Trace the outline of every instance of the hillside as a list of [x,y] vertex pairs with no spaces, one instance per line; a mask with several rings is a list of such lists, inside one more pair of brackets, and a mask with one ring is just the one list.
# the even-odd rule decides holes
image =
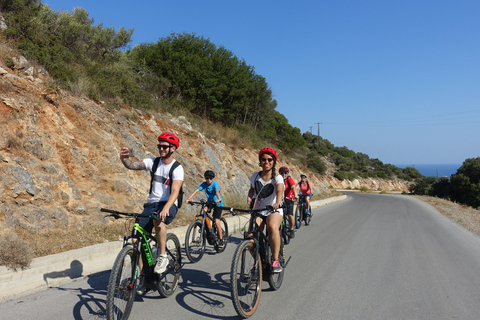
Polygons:
[[[125,106],[118,109],[107,108],[100,102],[73,95],[56,87],[51,79],[44,73],[33,74],[33,64],[17,56],[16,63],[8,68],[0,58],[0,107],[1,119],[0,154],[0,228],[20,228],[32,233],[45,234],[55,229],[78,230],[92,224],[104,225],[108,223],[99,211],[100,206],[121,210],[140,211],[147,195],[149,176],[147,172],[130,171],[124,168],[119,159],[119,149],[124,146],[130,147],[135,157],[139,159],[156,155],[156,138],[162,131],[173,131],[179,136],[181,144],[176,157],[184,166],[186,175],[184,190],[188,194],[202,182],[204,170],[211,169],[216,172],[223,194],[243,201],[248,189],[248,178],[258,167],[257,151],[220,143],[206,137],[189,123],[185,117],[173,117],[168,114],[150,114]],[[280,164],[289,166],[293,176],[297,181],[300,173],[307,171],[316,196],[328,196],[334,188],[344,189],[365,187],[372,190],[399,191],[408,191],[408,182],[365,179],[340,181],[333,177],[334,167],[330,167],[328,175],[322,176],[313,174],[300,167],[292,159],[280,158]],[[183,207],[175,225],[185,224],[193,212],[191,207]],[[9,56],[15,56],[14,52],[9,52]],[[2,53],[9,49],[2,47]]]

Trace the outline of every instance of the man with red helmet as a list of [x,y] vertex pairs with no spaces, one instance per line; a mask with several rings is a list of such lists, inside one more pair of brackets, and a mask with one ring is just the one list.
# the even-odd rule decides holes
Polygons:
[[288,167],[284,166],[279,169],[279,173],[283,176],[285,188],[284,195],[284,199],[286,206],[286,210],[290,226],[289,236],[292,240],[295,236],[294,227],[294,201],[296,201],[296,196],[297,192],[296,189],[296,185],[292,177],[288,175],[289,171]]
[[[125,167],[132,170],[145,170],[150,171],[152,176],[150,192],[147,201],[144,205],[143,214],[159,213],[158,219],[141,218],[139,224],[150,233],[154,226],[157,238],[159,254],[154,271],[159,274],[164,272],[168,264],[168,260],[165,247],[167,231],[166,226],[172,222],[178,210],[177,199],[183,183],[184,175],[184,168],[173,158],[173,154],[179,146],[179,139],[174,133],[166,132],[159,135],[157,149],[158,147],[160,158],[148,158],[135,162],[130,159],[130,151],[126,146],[120,150],[120,159]],[[139,287],[139,291],[142,291],[142,281],[140,281]],[[169,173],[173,167],[172,174]]]
[[[277,154],[275,150],[271,148],[264,148],[259,153],[259,159],[262,170],[253,174],[250,179],[250,188],[248,193],[247,202],[249,206],[253,205],[253,209],[262,209],[269,205],[273,206],[276,211],[271,213],[266,210],[260,213],[265,217],[271,250],[273,263],[271,267],[274,273],[279,273],[283,270],[278,260],[281,242],[279,229],[283,219],[283,210],[280,208],[283,196],[284,184],[283,178],[275,173],[275,168],[277,161]],[[261,220],[258,221],[260,225]]]

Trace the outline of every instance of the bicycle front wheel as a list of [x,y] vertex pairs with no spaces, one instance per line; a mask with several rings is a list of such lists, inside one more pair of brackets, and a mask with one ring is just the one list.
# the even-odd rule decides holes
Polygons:
[[[222,228],[222,238],[224,241],[224,245],[219,247],[218,242],[214,245],[215,249],[218,253],[220,253],[222,252],[226,249],[228,237],[228,226],[227,222],[225,218],[221,218],[220,221]],[[218,233],[218,230],[217,231]]]
[[230,274],[231,292],[232,301],[235,309],[239,316],[245,319],[253,315],[257,308],[260,300],[262,285],[262,267],[259,253],[255,258],[255,244],[250,240],[244,240],[237,248],[233,257]]
[[297,205],[295,212],[295,228],[298,229],[301,227],[302,219],[301,205]]
[[117,257],[112,268],[107,288],[106,305],[106,315],[108,320],[115,320],[128,319],[129,315],[131,311],[136,292],[136,279],[135,281],[136,257],[137,253],[132,246],[125,246],[120,252]]
[[187,257],[192,263],[196,263],[202,258],[205,251],[206,236],[202,233],[202,225],[200,221],[195,221],[190,224],[187,230],[185,241],[185,250]]
[[281,287],[283,280],[284,276],[285,262],[285,252],[283,239],[281,238],[280,248],[279,252],[278,259],[279,262],[282,267],[282,271],[279,273],[271,273],[268,279],[268,282],[272,290],[277,290]]
[[310,223],[312,218],[312,211],[310,206],[309,209],[310,213],[309,215],[306,211],[305,214],[305,224],[307,227]]
[[290,240],[289,234],[290,230],[290,224],[288,220],[288,217],[285,217],[284,219],[284,223],[285,224],[281,225],[280,232],[281,237],[285,244],[289,244]]
[[181,270],[181,249],[179,240],[177,236],[172,233],[168,233],[166,240],[166,248],[167,254],[169,261],[166,271],[161,275],[162,277],[159,283],[158,290],[159,294],[164,298],[171,296],[177,288],[180,276]]

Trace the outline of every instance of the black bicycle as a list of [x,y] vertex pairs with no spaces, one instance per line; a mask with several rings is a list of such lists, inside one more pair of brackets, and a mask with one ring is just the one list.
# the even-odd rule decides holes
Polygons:
[[198,262],[204,255],[206,247],[206,242],[213,246],[216,252],[220,253],[224,251],[227,245],[228,231],[228,225],[226,219],[222,217],[220,220],[222,228],[222,235],[223,243],[220,242],[218,230],[213,219],[205,209],[206,208],[212,208],[216,204],[200,198],[198,202],[191,201],[187,202],[192,205],[200,205],[200,213],[196,216],[194,221],[188,227],[185,238],[185,251],[188,259],[193,263]]
[[268,234],[264,234],[260,225],[257,224],[256,217],[266,218],[257,214],[261,211],[265,211],[274,212],[273,207],[269,206],[267,208],[259,210],[243,210],[230,208],[230,212],[247,212],[251,214],[248,231],[244,232],[244,239],[238,246],[235,251],[232,262],[230,274],[231,294],[234,307],[239,316],[243,318],[247,318],[254,314],[258,306],[260,299],[262,287],[262,280],[268,281],[271,289],[275,290],[279,289],[283,281],[286,264],[283,238],[281,237],[281,243],[279,251],[278,259],[282,268],[281,273],[273,273],[272,268],[272,257],[268,238]]
[[307,195],[300,194],[298,200],[297,206],[295,212],[295,226],[298,230],[301,226],[303,220],[305,224],[307,227],[310,223],[312,218],[312,212],[311,207],[308,208],[310,212],[310,214],[308,214],[307,209],[307,205],[305,200],[305,196],[309,196]]
[[282,223],[280,227],[280,234],[283,240],[285,245],[289,244],[290,240],[290,224],[287,213],[285,212],[288,210],[284,209],[283,212],[283,218]]
[[[123,247],[116,259],[112,268],[107,288],[106,305],[106,314],[108,320],[120,319],[127,320],[132,308],[136,293],[140,275],[139,262],[142,258],[143,266],[143,274],[147,290],[151,289],[157,290],[160,295],[165,298],[171,296],[177,288],[181,270],[181,251],[179,239],[174,233],[167,233],[166,246],[166,251],[169,261],[166,271],[159,275],[154,273],[154,269],[156,261],[157,243],[156,237],[152,235],[141,227],[138,222],[140,217],[158,218],[158,214],[149,214],[125,213],[102,208],[101,211],[106,212],[116,219],[118,219],[122,216],[135,219],[133,226],[131,236],[125,235],[123,242]],[[136,242],[130,241],[137,238]]]

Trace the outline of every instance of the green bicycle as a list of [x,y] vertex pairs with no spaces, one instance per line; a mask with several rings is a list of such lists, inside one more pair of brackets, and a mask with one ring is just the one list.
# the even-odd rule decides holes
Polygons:
[[[140,275],[139,262],[142,258],[145,282],[147,289],[157,290],[160,295],[165,298],[171,296],[177,288],[181,269],[181,251],[179,239],[175,234],[171,233],[167,234],[166,245],[166,251],[169,262],[166,271],[159,275],[154,273],[154,269],[156,260],[156,251],[157,242],[156,238],[142,228],[138,223],[140,217],[157,218],[159,214],[149,214],[127,213],[120,212],[113,210],[101,208],[101,212],[107,212],[117,220],[123,216],[136,219],[130,236],[124,236],[123,247],[117,256],[112,269],[107,287],[106,306],[106,314],[108,320],[124,320],[128,319],[130,313],[134,302],[138,280]],[[136,243],[130,240],[136,238]]]

